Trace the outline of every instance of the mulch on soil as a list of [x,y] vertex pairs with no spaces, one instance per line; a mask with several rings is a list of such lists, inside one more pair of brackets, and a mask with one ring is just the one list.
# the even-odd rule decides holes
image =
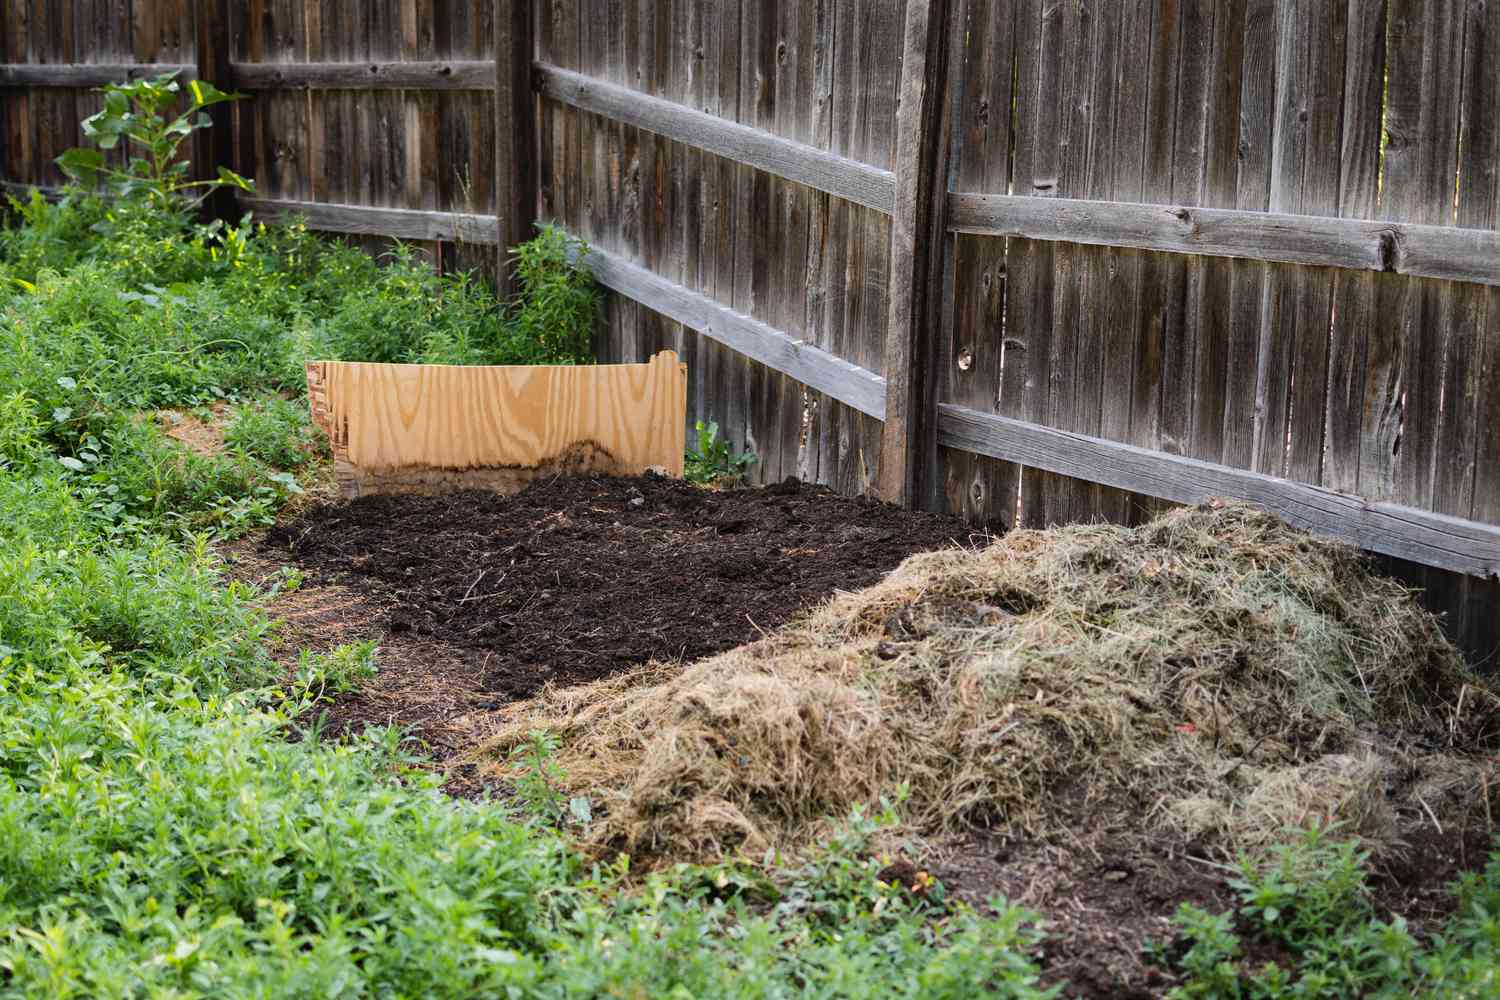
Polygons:
[[[358,637],[374,637],[401,662],[414,645],[435,653],[424,688],[455,688],[465,696],[458,701],[484,708],[531,696],[547,684],[566,686],[597,680],[646,661],[694,660],[756,639],[838,591],[868,587],[914,552],[987,540],[957,519],[908,511],[793,481],[757,490],[706,491],[676,479],[599,477],[553,478],[510,497],[472,490],[435,496],[373,496],[316,507],[270,530],[255,557],[295,563],[305,571],[313,593],[334,585],[348,593],[351,615],[365,625]],[[421,722],[397,712],[368,714],[366,721]],[[330,709],[335,720],[362,707],[347,701]]]

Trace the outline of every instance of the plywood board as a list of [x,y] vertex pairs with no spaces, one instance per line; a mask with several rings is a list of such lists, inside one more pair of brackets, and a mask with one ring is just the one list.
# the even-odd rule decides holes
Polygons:
[[346,498],[375,493],[425,493],[464,488],[484,488],[513,493],[539,477],[561,474],[638,474],[654,468],[677,477],[683,473],[687,369],[672,351],[663,351],[644,364],[581,366],[455,366],[316,361],[305,366],[313,421],[330,436],[340,491]]

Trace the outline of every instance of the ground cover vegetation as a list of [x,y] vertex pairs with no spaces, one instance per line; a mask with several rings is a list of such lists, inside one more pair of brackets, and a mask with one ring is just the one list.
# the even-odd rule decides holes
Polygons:
[[[398,730],[374,727],[340,741],[318,740],[306,724],[318,700],[358,684],[376,667],[368,645],[305,655],[289,673],[264,652],[275,627],[260,607],[266,595],[224,576],[214,541],[264,524],[319,476],[322,456],[298,403],[307,358],[488,363],[585,359],[596,301],[561,235],[547,232],[521,252],[523,297],[502,304],[473,276],[442,276],[400,249],[384,264],[290,224],[197,222],[192,201],[214,185],[186,188],[177,145],[203,124],[196,110],[223,95],[163,79],[111,89],[93,133],[131,149],[128,161],[72,155],[80,183],[56,199],[15,199],[0,237],[0,921],[0,997],[615,996],[712,997],[1045,996],[1046,917],[996,899],[981,911],[959,904],[921,871],[909,878],[881,852],[898,850],[906,816],[936,814],[930,788],[896,783],[857,802],[837,797],[817,836],[794,852],[632,868],[628,855],[588,849],[591,832],[625,821],[617,804],[572,789],[566,735],[531,726],[506,745],[514,795],[472,802],[447,797]],[[1455,887],[1457,907],[1441,932],[1421,938],[1371,906],[1364,854],[1345,833],[1312,833],[1230,867],[1238,908],[1225,915],[1186,906],[1151,957],[1176,975],[1178,996],[1494,995],[1500,936],[1500,857]],[[1313,692],[1330,718],[1352,717],[1386,695],[1346,685]],[[221,417],[222,448],[192,449],[171,433],[174,419]],[[893,637],[899,659],[941,642],[908,625]],[[1242,957],[1269,941],[1279,964],[1265,968]]]

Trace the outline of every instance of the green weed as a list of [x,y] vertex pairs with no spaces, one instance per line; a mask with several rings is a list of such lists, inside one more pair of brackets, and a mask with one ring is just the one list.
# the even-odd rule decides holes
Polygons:
[[738,483],[743,481],[749,469],[757,460],[752,451],[734,453],[729,442],[719,437],[719,427],[715,421],[704,422],[699,420],[695,425],[698,446],[685,452],[684,478],[691,482],[705,485]]
[[[1355,840],[1332,840],[1330,830],[1313,827],[1259,859],[1241,859],[1238,876],[1229,882],[1239,901],[1233,911],[1215,915],[1185,903],[1174,917],[1177,941],[1152,945],[1147,951],[1155,963],[1173,968],[1183,979],[1170,995],[1179,998],[1214,998],[1258,1000],[1292,996],[1326,998],[1492,996],[1500,990],[1500,853],[1492,855],[1485,874],[1468,874],[1454,887],[1460,903],[1446,929],[1426,943],[1418,941],[1401,917],[1378,920],[1369,901],[1367,854]],[[1243,959],[1243,939],[1275,943],[1288,958],[1252,969]]]
[[[176,72],[102,87],[104,108],[81,123],[84,134],[99,148],[71,148],[56,159],[58,164],[71,179],[90,189],[100,185],[118,201],[140,203],[155,213],[181,213],[215,191],[227,187],[253,192],[253,183],[223,166],[217,168],[217,177],[204,180],[190,179],[190,162],[178,154],[183,143],[194,133],[212,125],[203,109],[239,99],[241,95],[223,92],[207,81],[191,80],[184,85],[177,83]],[[125,150],[124,164],[111,163],[107,154],[118,147]],[[189,99],[180,111],[176,108],[182,95]]]
[[377,646],[375,640],[362,640],[354,643],[342,644],[327,652],[321,653],[305,650],[300,653],[297,674],[298,687],[308,692],[315,700],[326,695],[342,694],[356,689],[362,682],[375,676],[377,672],[375,657]]
[[326,439],[316,433],[311,424],[306,404],[272,396],[237,406],[224,430],[224,443],[234,452],[259,461],[275,469],[289,471],[299,469],[326,450]]

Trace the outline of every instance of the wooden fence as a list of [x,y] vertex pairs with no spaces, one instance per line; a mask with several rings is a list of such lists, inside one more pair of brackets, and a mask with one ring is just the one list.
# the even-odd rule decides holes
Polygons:
[[671,346],[690,364],[689,417],[715,418],[737,445],[754,448],[762,480],[791,475],[1010,524],[1143,519],[1161,506],[1217,494],[1246,497],[1376,552],[1448,614],[1450,631],[1482,662],[1500,649],[1500,3],[1431,0],[602,0],[249,0],[16,0],[4,20],[0,177],[43,182],[93,99],[78,88],[168,62],[254,94],[235,109],[234,140],[212,154],[258,180],[257,210],[297,210],[322,229],[430,242],[451,266],[487,260],[542,216],[590,241],[596,273],[611,290],[603,356],[634,361]]

